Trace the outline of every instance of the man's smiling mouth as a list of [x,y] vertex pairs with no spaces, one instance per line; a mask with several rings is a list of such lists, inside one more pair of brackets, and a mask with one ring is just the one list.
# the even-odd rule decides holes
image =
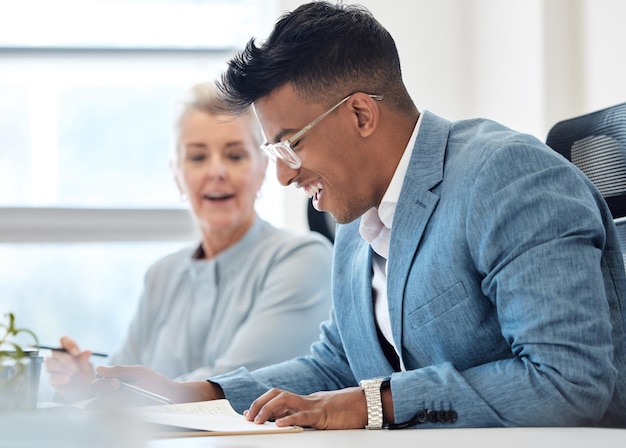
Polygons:
[[304,189],[305,192],[309,198],[313,198],[315,196],[321,191],[322,191],[323,187],[321,182],[316,183],[318,184],[310,184],[305,186]]

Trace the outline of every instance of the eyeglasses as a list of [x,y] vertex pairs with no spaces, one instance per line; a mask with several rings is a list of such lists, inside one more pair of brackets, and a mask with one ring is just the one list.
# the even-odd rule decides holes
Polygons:
[[[308,131],[345,102],[355,94],[351,94],[343,99],[327,111],[316,118],[306,126],[299,131],[289,139],[272,144],[266,143],[260,146],[266,155],[274,162],[279,159],[287,164],[291,169],[297,169],[301,167],[302,163],[299,157],[292,148],[304,135]],[[373,99],[379,101],[383,99],[382,95],[367,94]]]

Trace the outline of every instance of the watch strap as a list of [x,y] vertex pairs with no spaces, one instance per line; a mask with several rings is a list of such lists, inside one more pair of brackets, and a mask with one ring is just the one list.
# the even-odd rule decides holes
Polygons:
[[373,379],[363,380],[359,383],[365,394],[367,409],[368,421],[366,429],[382,429],[383,425],[383,413],[382,404],[381,387],[384,381],[388,381],[388,378],[375,378]]

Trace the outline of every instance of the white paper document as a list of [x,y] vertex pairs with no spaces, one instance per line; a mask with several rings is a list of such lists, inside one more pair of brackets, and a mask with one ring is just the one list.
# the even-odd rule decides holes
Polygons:
[[277,427],[272,421],[264,424],[257,424],[246,420],[243,415],[237,413],[226,399],[209,401],[166,405],[150,406],[138,408],[139,418],[145,422],[192,430],[213,432],[217,435],[255,433],[298,432],[303,429],[295,426],[283,427]]

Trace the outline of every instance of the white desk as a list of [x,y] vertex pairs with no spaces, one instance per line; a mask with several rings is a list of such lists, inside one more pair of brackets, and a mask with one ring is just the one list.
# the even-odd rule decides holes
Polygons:
[[482,428],[480,429],[416,429],[372,431],[364,430],[338,431],[315,431],[309,430],[299,433],[289,433],[268,435],[220,436],[160,439],[149,441],[148,448],[198,448],[202,447],[237,448],[400,448],[408,447],[417,448],[435,447],[440,448],[626,448],[626,430],[618,429],[578,428]]
[[100,414],[62,408],[48,412],[22,413],[0,413],[0,448],[30,447],[39,448],[61,447],[66,448],[302,448],[507,448],[626,448],[626,429],[574,428],[502,428],[468,429],[416,429],[371,431],[365,430],[337,431],[324,431],[306,430],[302,432],[255,435],[227,436],[204,436],[177,438],[148,439],[139,421],[124,412]]

